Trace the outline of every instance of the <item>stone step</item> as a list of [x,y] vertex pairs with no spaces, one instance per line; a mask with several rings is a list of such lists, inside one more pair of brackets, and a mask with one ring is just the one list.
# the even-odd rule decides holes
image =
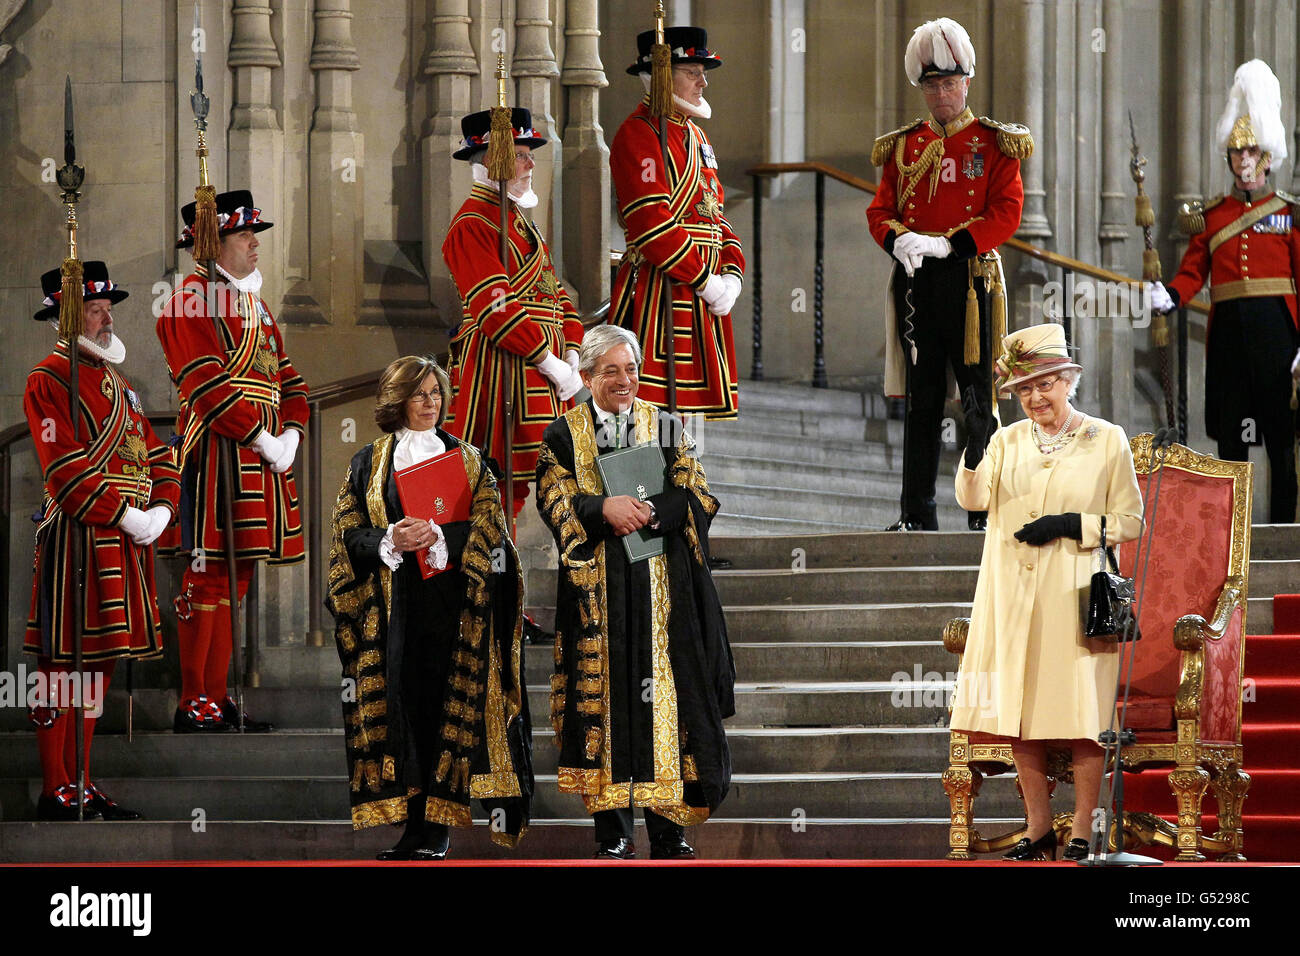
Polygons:
[[[295,820],[347,820],[350,816],[347,775],[323,776],[244,777],[224,776],[96,778],[98,786],[124,805],[138,810],[150,821]],[[829,772],[811,773],[733,774],[731,789],[715,815],[720,818],[766,817],[770,818],[943,817],[949,809],[938,771],[901,773]],[[532,813],[545,818],[581,820],[588,816],[578,795],[558,792],[554,774],[537,774]],[[24,781],[0,778],[0,816],[6,822],[34,819],[40,778]],[[1018,807],[1012,774],[986,779],[978,801],[983,812],[999,816],[1014,816]]]
[[962,603],[973,599],[978,575],[978,567],[898,567],[891,568],[787,570],[719,571],[713,575],[723,606],[744,605],[858,603],[933,602]]
[[864,417],[886,417],[888,409],[886,397],[876,391],[867,392],[837,389],[819,389],[800,384],[745,380],[739,384],[745,411],[755,412],[796,408],[808,411]]
[[[189,860],[259,861],[266,860],[372,860],[379,850],[392,845],[398,833],[389,826],[355,831],[347,821],[209,821],[200,833],[188,822],[95,823],[86,825],[24,822],[0,824],[0,858],[11,863],[107,863]],[[948,849],[947,811],[933,818],[829,818],[716,819],[688,831],[688,838],[704,861],[735,859],[943,859]],[[457,829],[451,836],[451,859],[517,860],[589,859],[594,849],[594,831],[590,820],[533,818],[519,847],[510,849],[491,844],[486,819],[476,818],[473,829]],[[980,816],[981,832],[991,836],[1018,828],[1022,820],[992,818]],[[642,820],[637,814],[636,837],[639,858],[649,859],[649,847]]]
[[872,471],[757,457],[710,455],[704,461],[710,485],[784,487],[795,484],[805,491],[890,498],[896,501],[900,491],[900,479],[897,472],[886,470]]
[[739,419],[731,422],[702,422],[694,432],[701,448],[709,449],[715,436],[733,430],[766,436],[779,441],[793,439],[820,441],[824,440],[878,443],[901,447],[903,422],[863,416],[862,412],[846,413],[804,408],[794,404],[789,406],[744,407]]
[[881,521],[878,525],[866,527],[853,524],[827,521],[808,521],[759,515],[735,513],[728,511],[724,502],[723,507],[715,517],[711,527],[719,533],[731,536],[747,536],[760,537],[774,534],[787,535],[804,533],[808,534],[853,533],[883,529],[893,523],[899,515],[895,514],[887,521]]
[[[95,778],[205,776],[273,777],[297,774],[308,777],[337,775],[347,769],[341,730],[301,730],[259,735],[178,735],[167,732],[137,733],[129,742],[124,734],[100,733],[95,736],[92,766]],[[831,771],[922,771],[942,768],[947,758],[947,728],[779,728],[727,727],[734,770],[752,773]],[[28,732],[0,733],[0,766],[5,777],[38,780],[41,772],[34,736]],[[534,770],[538,773],[555,773],[558,757],[554,734],[544,716],[533,727]]]
[[979,565],[985,536],[981,533],[962,530],[937,532],[873,532],[753,537],[712,534],[710,538],[713,550],[728,557],[738,569],[790,569],[796,558],[795,549],[801,549],[804,567],[822,569],[912,566]]
[[[881,495],[835,493],[809,490],[791,486],[734,485],[710,480],[710,490],[729,513],[762,515],[808,521],[829,521],[874,530],[886,527],[898,517],[900,507],[897,490]],[[940,526],[947,527],[966,522],[966,512],[952,500],[936,499]]]
[[[1300,558],[1300,525],[1292,524],[1275,525],[1271,524],[1254,524],[1251,531],[1251,560],[1291,559]],[[1293,593],[1300,590],[1300,580],[1293,582]]]
[[[797,435],[769,435],[751,427],[741,428],[738,423],[712,423],[700,441],[699,453],[707,474],[712,455],[761,458],[777,456],[780,460],[796,463],[810,463],[866,471],[893,471],[901,476],[902,462],[901,439],[893,444],[826,438],[808,441]],[[957,448],[941,451],[938,487],[940,493],[952,494],[952,481],[960,456]]]

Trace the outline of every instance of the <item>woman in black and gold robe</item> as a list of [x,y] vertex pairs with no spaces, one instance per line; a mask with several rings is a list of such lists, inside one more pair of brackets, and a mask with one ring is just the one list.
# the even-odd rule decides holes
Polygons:
[[[410,356],[396,360],[381,377],[375,418],[386,434],[355,454],[335,505],[327,606],[336,618],[336,638],[345,680],[343,710],[354,828],[406,822],[405,835],[379,859],[443,859],[448,847],[448,826],[470,826],[470,798],[480,800],[491,818],[493,841],[514,846],[527,824],[533,784],[530,731],[522,661],[522,579],[493,476],[475,449],[440,429],[450,389],[446,374],[432,359]],[[472,498],[470,520],[441,525],[404,516],[393,472],[459,448]],[[416,553],[424,548],[442,572],[426,580],[420,575]]]

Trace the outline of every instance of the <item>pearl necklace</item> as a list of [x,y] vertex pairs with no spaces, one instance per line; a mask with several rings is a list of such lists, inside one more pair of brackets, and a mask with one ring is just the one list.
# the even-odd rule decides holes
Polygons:
[[1050,437],[1046,436],[1036,421],[1032,423],[1032,429],[1036,443],[1043,454],[1051,454],[1059,450],[1075,436],[1070,430],[1076,418],[1076,411],[1072,408],[1069,416],[1055,435]]

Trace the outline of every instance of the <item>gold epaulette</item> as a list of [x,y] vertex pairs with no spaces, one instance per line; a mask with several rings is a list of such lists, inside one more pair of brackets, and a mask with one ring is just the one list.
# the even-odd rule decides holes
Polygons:
[[1292,206],[1293,215],[1300,215],[1300,198],[1281,190],[1276,190],[1276,195]]
[[874,142],[871,154],[871,161],[873,165],[879,167],[884,165],[891,155],[899,136],[904,135],[919,126],[924,120],[918,117],[901,127],[877,138]]
[[1187,236],[1195,236],[1206,230],[1205,212],[1223,201],[1224,195],[1220,194],[1203,203],[1197,201],[1181,204],[1178,213],[1178,225],[1181,232]]
[[987,117],[979,117],[979,122],[986,127],[996,130],[999,149],[1007,156],[1022,161],[1033,155],[1034,147],[1033,135],[1027,126],[1011,123],[1002,123]]

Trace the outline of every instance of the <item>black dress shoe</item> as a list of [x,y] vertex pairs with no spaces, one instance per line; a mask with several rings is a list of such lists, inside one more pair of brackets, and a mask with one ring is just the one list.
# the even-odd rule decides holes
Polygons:
[[1090,847],[1089,841],[1082,838],[1072,838],[1063,850],[1061,855],[1063,860],[1072,861],[1081,861],[1088,858]]
[[733,562],[725,557],[715,556],[711,556],[708,560],[708,566],[710,570],[726,570],[733,568]]
[[174,733],[203,733],[224,732],[227,728],[219,708],[205,696],[181,701],[175,714],[173,726]]
[[91,784],[87,784],[86,788],[88,809],[94,810],[106,821],[140,820],[143,815],[139,812],[122,806]]
[[696,859],[696,851],[685,841],[684,836],[679,834],[675,837],[671,837],[651,841],[651,859]]
[[554,644],[555,633],[546,631],[529,616],[525,614],[523,628],[523,639],[526,644]]
[[910,519],[901,518],[897,521],[883,530],[888,532],[903,531],[918,531],[922,530],[922,522]]
[[1036,841],[1032,841],[1027,837],[1022,838],[1013,849],[1004,855],[1003,859],[1011,861],[1041,861],[1049,858],[1054,861],[1056,857],[1057,841],[1054,827],[1050,829]]
[[983,515],[968,515],[968,529],[972,531],[983,532],[987,530],[987,517]]
[[608,858],[624,860],[636,858],[636,852],[634,843],[626,838],[620,838],[613,840],[600,841],[597,851],[593,858],[600,859]]
[[[232,731],[239,732],[239,711],[232,697],[226,696],[220,704],[223,719],[227,728]],[[245,733],[271,733],[274,729],[272,722],[252,720],[245,711],[243,718],[243,729]]]
[[[75,785],[66,785],[59,788],[53,796],[40,795],[37,802],[37,819],[42,821],[59,822],[78,822],[76,789]],[[88,798],[83,818],[87,821],[100,819],[100,813],[93,808]]]
[[400,840],[399,843],[393,847],[379,851],[376,855],[376,859],[382,861],[409,861],[413,859],[413,849],[403,847]]

